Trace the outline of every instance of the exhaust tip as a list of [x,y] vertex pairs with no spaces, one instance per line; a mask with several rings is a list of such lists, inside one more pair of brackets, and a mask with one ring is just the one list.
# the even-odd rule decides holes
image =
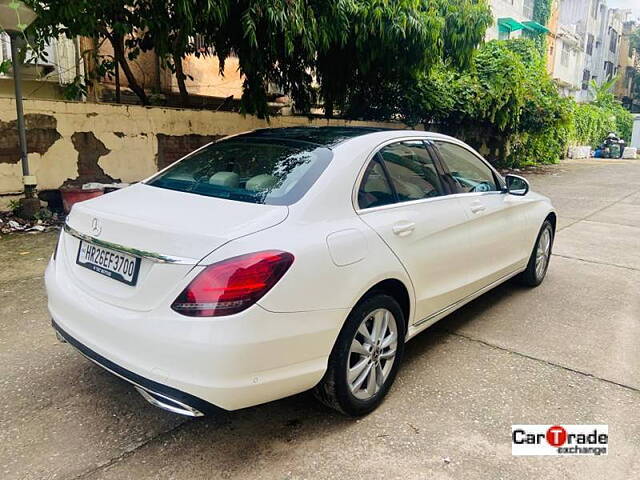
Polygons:
[[146,401],[155,406],[167,411],[178,414],[190,417],[200,417],[204,415],[203,413],[196,409],[179,401],[153,391],[145,389],[135,385],[134,387],[138,392]]

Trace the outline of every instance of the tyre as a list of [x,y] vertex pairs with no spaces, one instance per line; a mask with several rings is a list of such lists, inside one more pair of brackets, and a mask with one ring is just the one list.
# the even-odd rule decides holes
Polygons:
[[547,219],[544,221],[537,238],[526,269],[517,278],[520,283],[524,285],[534,287],[540,285],[544,279],[547,271],[552,251],[554,236],[554,230],[551,221]]
[[329,358],[327,370],[322,380],[314,389],[315,396],[326,405],[350,416],[361,416],[373,411],[382,401],[393,383],[402,359],[406,331],[404,315],[397,301],[392,297],[383,293],[377,293],[366,298],[356,305],[349,315],[337,339]]

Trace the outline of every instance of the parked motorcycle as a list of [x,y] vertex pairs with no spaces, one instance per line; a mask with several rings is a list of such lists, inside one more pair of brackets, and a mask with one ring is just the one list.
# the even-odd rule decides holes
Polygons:
[[617,135],[611,131],[596,150],[594,156],[600,158],[622,158],[625,146],[625,141],[617,136]]

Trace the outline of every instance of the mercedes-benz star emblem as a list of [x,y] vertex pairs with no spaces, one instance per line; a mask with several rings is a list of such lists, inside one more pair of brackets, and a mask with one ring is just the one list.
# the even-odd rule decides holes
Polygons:
[[102,230],[102,228],[100,222],[97,218],[93,218],[91,228],[91,233],[95,236],[99,236]]

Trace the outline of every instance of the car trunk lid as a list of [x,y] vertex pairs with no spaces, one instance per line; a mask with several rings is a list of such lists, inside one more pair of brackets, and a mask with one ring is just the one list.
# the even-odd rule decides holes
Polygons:
[[[65,258],[72,277],[79,287],[103,301],[136,310],[150,310],[176,289],[181,279],[190,272],[202,258],[229,241],[277,225],[287,217],[288,207],[247,203],[169,190],[140,184],[75,205],[67,220],[67,231],[73,234],[64,236]],[[82,238],[96,245],[114,249],[141,258],[135,285],[128,285],[76,264]]]

